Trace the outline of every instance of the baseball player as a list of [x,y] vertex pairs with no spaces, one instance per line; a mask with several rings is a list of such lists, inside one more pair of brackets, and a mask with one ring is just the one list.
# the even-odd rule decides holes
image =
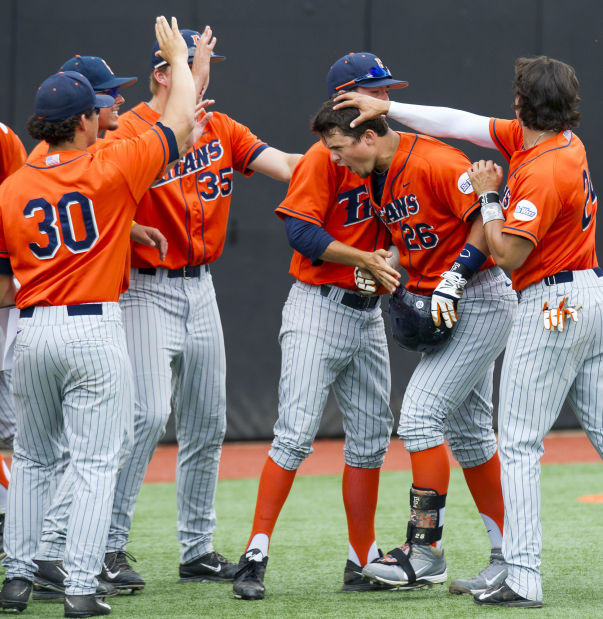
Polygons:
[[[0,184],[11,174],[20,168],[25,161],[26,151],[18,136],[7,126],[0,122]],[[15,419],[10,370],[1,370],[0,375],[0,448],[7,449],[12,449],[13,439],[15,432]],[[10,471],[0,453],[0,555],[3,555],[3,532],[8,486],[10,479]]]
[[[34,579],[33,600],[53,601],[64,597],[64,587],[65,572],[62,562],[65,540],[66,527],[72,490],[68,480],[51,491],[52,503],[45,515],[40,544],[36,557],[38,568]],[[118,127],[119,117],[119,110],[125,102],[121,90],[137,82],[137,77],[119,77],[114,74],[105,60],[98,56],[86,56],[76,55],[67,61],[60,67],[60,71],[78,71],[86,77],[97,94],[107,94],[115,99],[113,106],[100,109],[98,119],[98,139],[87,149],[92,153],[108,144],[102,137],[106,131],[113,131]],[[155,228],[133,223],[129,233],[132,241],[158,248],[162,260],[167,250],[167,241],[161,232]],[[27,160],[31,161],[48,152],[48,143],[42,140],[34,147]],[[100,579],[98,592],[104,596],[114,593],[114,586]],[[54,481],[59,482],[68,462],[68,453],[66,452],[63,464],[57,468],[57,474]],[[57,535],[56,531],[60,531],[56,544]]]
[[[509,281],[488,255],[477,203],[466,172],[467,159],[461,152],[431,138],[417,134],[393,132],[381,117],[350,128],[350,122],[359,112],[352,108],[333,110],[333,101],[328,101],[314,119],[314,126],[338,166],[346,166],[368,179],[369,195],[377,216],[389,230],[400,255],[400,263],[410,275],[406,288],[425,299],[416,302],[430,304],[435,324],[454,328],[451,337],[438,349],[422,356],[407,386],[402,405],[399,433],[411,455],[413,482],[410,492],[411,511],[405,544],[363,567],[363,576],[394,586],[421,585],[446,582],[447,568],[441,541],[450,471],[445,439],[462,467],[469,486],[490,537],[493,559],[501,561],[503,509],[496,441],[492,427],[493,363],[504,347],[518,303]],[[503,580],[506,571],[498,565],[498,579]]]
[[117,300],[124,286],[124,266],[128,251],[129,229],[139,199],[151,183],[178,154],[192,128],[196,91],[187,65],[188,51],[173,18],[171,29],[164,17],[157,19],[156,32],[162,53],[173,64],[171,92],[161,121],[137,139],[122,142],[92,155],[85,149],[96,140],[98,125],[97,108],[113,106],[113,97],[95,94],[87,79],[78,72],[63,71],[46,79],[36,93],[34,112],[27,125],[33,138],[47,140],[50,151],[16,172],[0,188],[0,298],[13,291],[13,273],[20,283],[15,302],[21,310],[14,359],[14,393],[17,417],[13,471],[6,522],[6,579],[0,595],[2,609],[21,611],[26,607],[36,566],[33,560],[39,535],[49,479],[63,452],[63,432],[69,446],[70,462],[65,474],[73,483],[73,503],[69,521],[64,565],[68,574],[66,581],[65,616],[74,617],[108,614],[111,607],[96,598],[97,574],[101,571],[118,466],[132,439],[133,380]]
[[[323,143],[319,142],[311,147],[295,170],[286,198],[275,211],[284,220],[290,244],[295,250],[289,271],[296,279],[285,304],[279,340],[282,352],[278,419],[274,428],[275,437],[261,475],[252,530],[233,588],[235,597],[247,600],[263,599],[265,592],[264,581],[270,538],[299,466],[310,453],[331,387],[342,412],[346,440],[344,450],[345,464],[342,487],[349,537],[349,552],[344,571],[343,591],[365,591],[384,588],[364,580],[360,571],[365,564],[379,557],[374,528],[380,470],[389,443],[393,421],[389,405],[391,379],[385,331],[377,294],[365,296],[358,294],[354,281],[354,266],[371,263],[388,290],[395,288],[399,274],[384,261],[390,242],[389,232],[373,218],[366,181],[352,171],[335,165]],[[378,57],[368,51],[343,56],[333,64],[328,73],[327,86],[329,96],[349,88],[388,100],[388,89],[406,87],[407,82],[396,80]]]
[[[495,261],[512,272],[513,285],[520,293],[519,310],[508,341],[502,370],[499,434],[505,514],[503,552],[510,569],[505,582],[474,596],[478,604],[536,608],[542,605],[540,562],[541,547],[539,461],[543,451],[542,441],[557,418],[566,397],[599,454],[603,455],[603,420],[600,406],[602,354],[601,309],[603,278],[595,254],[596,196],[582,143],[572,130],[579,120],[577,79],[571,66],[545,56],[516,60],[514,86],[516,119],[511,121],[485,117],[449,108],[396,104],[384,112],[412,128],[439,136],[465,139],[485,147],[499,150],[509,163],[508,182],[501,199],[498,193],[502,178],[500,168],[491,162],[477,161],[468,173],[480,198],[487,242]],[[383,113],[369,99],[353,103],[362,106],[361,118]]]
[[[134,245],[132,249],[131,286],[120,302],[136,384],[134,448],[119,474],[103,576],[119,588],[144,587],[144,580],[129,564],[125,550],[135,504],[150,459],[163,432],[173,403],[179,447],[177,468],[178,534],[181,547],[179,575],[183,581],[231,580],[238,567],[213,550],[212,536],[215,525],[214,503],[221,446],[225,430],[225,355],[222,329],[209,265],[222,254],[235,171],[249,177],[255,170],[286,183],[299,157],[268,146],[246,128],[224,114],[216,113],[181,160],[144,195],[137,212],[137,222],[162,229],[170,246],[164,262],[153,249]],[[111,140],[135,137],[153,125],[163,112],[172,81],[172,66],[154,47],[152,52],[151,101],[139,104],[121,117],[119,128],[106,137]],[[198,93],[204,90],[208,81],[197,75],[194,59],[200,33],[183,29]]]

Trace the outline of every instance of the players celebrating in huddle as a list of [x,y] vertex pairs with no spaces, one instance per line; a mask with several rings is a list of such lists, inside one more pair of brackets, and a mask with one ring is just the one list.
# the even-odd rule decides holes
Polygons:
[[[4,538],[6,578],[0,594],[1,608],[24,611],[33,588],[35,599],[63,599],[67,618],[109,614],[104,598],[147,584],[129,563],[126,548],[135,504],[148,464],[173,406],[179,444],[177,486],[181,581],[232,581],[236,599],[262,600],[270,537],[301,462],[309,456],[331,388],[342,412],[346,437],[343,494],[349,537],[342,591],[410,590],[448,580],[442,541],[449,468],[445,441],[460,464],[491,541],[490,564],[476,576],[451,582],[450,592],[473,594],[476,604],[527,607],[542,606],[539,464],[543,442],[566,397],[602,458],[603,273],[595,256],[596,197],[583,145],[573,131],[578,121],[578,81],[571,66],[546,57],[517,60],[513,87],[515,120],[491,119],[456,110],[389,102],[388,89],[406,87],[370,52],[344,55],[328,71],[328,100],[311,121],[319,140],[303,157],[272,148],[226,114],[204,111],[210,61],[219,60],[212,31],[180,30],[160,16],[151,57],[151,99],[117,118],[123,98],[118,91],[136,78],[117,78],[100,57],[76,56],[39,86],[28,130],[40,143],[22,168],[23,150],[13,138],[14,152],[0,139],[0,163],[11,173],[0,188],[0,305],[16,303],[20,311],[12,384],[17,423]],[[261,478],[251,535],[238,564],[227,560],[213,548],[217,473],[226,425],[226,354],[210,266],[223,253],[234,171],[248,176],[256,171],[291,185],[277,211],[294,252],[289,271],[296,280],[285,304],[279,340],[282,351],[278,420]],[[378,550],[374,526],[380,471],[392,432],[389,358],[380,301],[389,292],[393,317],[406,293],[445,337],[426,346],[404,396],[398,432],[411,456],[413,478],[406,542],[384,555]],[[507,186],[501,190],[503,170],[491,161],[470,162],[461,152],[431,137],[391,130],[385,114],[424,134],[465,139],[500,151],[510,165]],[[493,363],[505,346],[499,418],[500,462],[492,422]],[[0,123],[0,138],[14,135]],[[408,283],[400,287],[401,270],[408,272]]]

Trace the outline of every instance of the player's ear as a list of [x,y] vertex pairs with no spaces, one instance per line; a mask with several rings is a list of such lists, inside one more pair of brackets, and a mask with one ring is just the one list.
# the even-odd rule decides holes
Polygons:
[[168,83],[167,72],[166,70],[154,69],[153,74],[154,77],[157,83],[165,87],[167,87]]

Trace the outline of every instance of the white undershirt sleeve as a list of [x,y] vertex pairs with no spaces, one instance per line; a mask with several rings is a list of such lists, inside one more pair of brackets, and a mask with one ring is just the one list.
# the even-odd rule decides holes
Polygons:
[[415,131],[435,137],[460,139],[469,141],[479,146],[491,149],[498,150],[490,135],[489,124],[490,118],[451,108],[408,104],[392,101],[387,116],[409,127]]

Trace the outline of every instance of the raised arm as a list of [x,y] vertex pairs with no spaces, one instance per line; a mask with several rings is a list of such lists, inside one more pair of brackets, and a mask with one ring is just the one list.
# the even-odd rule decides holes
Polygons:
[[[179,148],[183,146],[193,128],[195,106],[197,95],[192,74],[188,66],[188,47],[179,31],[176,18],[172,17],[171,28],[164,16],[157,17],[155,29],[159,48],[158,54],[167,61],[171,69],[171,84],[164,112],[159,121],[173,131]],[[212,114],[207,114],[204,118],[206,123],[210,115]]]
[[217,41],[216,37],[212,37],[212,31],[210,27],[206,26],[197,45],[192,65],[191,70],[195,84],[195,90],[200,100],[208,88],[210,76],[210,70],[211,54],[215,46]]
[[335,99],[338,103],[334,108],[347,107],[357,107],[360,111],[360,116],[353,121],[350,126],[354,126],[369,119],[383,115],[409,127],[415,131],[436,137],[462,139],[483,147],[497,150],[490,135],[489,124],[490,118],[459,110],[443,107],[427,106],[380,100],[354,92],[347,92],[340,95]]

